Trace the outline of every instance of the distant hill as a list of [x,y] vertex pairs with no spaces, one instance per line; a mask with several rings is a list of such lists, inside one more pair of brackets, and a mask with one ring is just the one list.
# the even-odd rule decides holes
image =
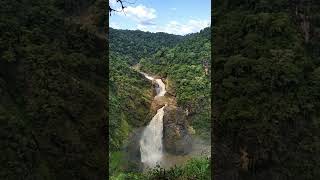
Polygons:
[[162,47],[173,47],[177,44],[183,40],[183,36],[164,33],[163,32],[153,33],[149,32],[145,32],[138,30],[121,30],[109,28],[109,42],[110,40],[109,48],[112,52],[121,54],[121,55],[130,57],[128,63],[132,65],[138,63],[140,60],[140,58],[147,57],[153,54],[157,51]]

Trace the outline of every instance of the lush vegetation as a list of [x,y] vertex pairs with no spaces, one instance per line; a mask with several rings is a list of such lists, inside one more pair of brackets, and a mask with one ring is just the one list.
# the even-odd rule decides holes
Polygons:
[[320,156],[319,133],[320,115],[318,110],[320,105],[319,72],[320,65],[319,52],[319,10],[319,2],[298,0],[299,1],[273,1],[269,0],[259,1],[248,1],[231,0],[217,2],[214,11],[215,26],[213,28],[214,49],[213,74],[214,84],[213,95],[215,123],[214,130],[214,144],[215,150],[214,159],[215,169],[213,173],[217,179],[229,179],[234,176],[240,179],[319,179]]
[[148,173],[132,173],[126,166],[125,153],[123,150],[127,143],[128,138],[133,129],[139,127],[146,125],[152,117],[149,113],[150,105],[152,98],[151,84],[145,78],[130,67],[138,63],[142,71],[168,78],[167,85],[171,94],[175,96],[180,107],[187,108],[190,112],[190,118],[198,134],[201,134],[208,139],[210,139],[210,65],[211,58],[210,33],[210,28],[206,28],[199,33],[192,34],[185,36],[180,36],[163,33],[153,33],[138,31],[120,30],[110,29],[110,42],[109,69],[110,73],[109,90],[109,142],[110,148],[109,171],[111,179],[154,179],[165,178],[178,179],[176,178],[204,179],[210,177],[209,160],[195,160],[182,167],[178,167],[165,171],[159,167],[149,171]]
[[[136,127],[140,127],[150,120],[152,116],[148,114],[152,98],[151,84],[143,76],[132,69],[130,67],[138,62],[141,57],[149,57],[159,49],[165,46],[173,46],[182,40],[182,36],[173,35],[164,33],[154,33],[139,31],[109,29],[110,44],[109,67],[109,117],[109,136],[110,146],[112,150],[119,150],[125,142],[131,129]],[[123,128],[123,126],[127,127],[129,128]]]
[[[72,0],[61,1],[55,0],[37,0],[31,1],[1,0],[0,5],[0,92],[1,156],[0,160],[1,168],[0,179],[103,179],[106,175],[106,130],[105,126],[107,93],[106,88],[106,72],[107,66],[105,58],[106,39],[100,29],[105,25],[106,21],[100,21],[106,14],[104,8],[105,1],[84,0],[80,2]],[[85,9],[86,13],[82,13]]]
[[140,74],[134,70],[130,68],[130,67],[125,58],[118,54],[114,54],[111,50],[109,57],[109,126],[109,147],[112,151],[116,150],[120,150],[122,146],[125,142],[129,135],[133,127],[141,127],[153,117],[149,115],[149,111],[152,95],[151,84]]
[[121,173],[116,176],[113,176],[109,179],[114,180],[156,180],[160,179],[179,180],[192,180],[196,179],[207,180],[211,179],[211,160],[207,158],[196,158],[189,160],[185,165],[181,166],[176,166],[166,170],[158,166],[144,173]]
[[128,57],[127,62],[131,65],[138,63],[141,58],[150,56],[156,52],[162,47],[173,47],[178,43],[182,41],[183,37],[181,36],[164,33],[161,32],[157,33],[145,32],[137,30],[120,30],[109,28],[110,46],[110,51],[115,52]]
[[210,73],[211,65],[211,43],[210,38],[211,28],[206,28],[197,33],[191,34],[186,36],[183,42],[180,43],[173,48],[162,48],[150,57],[141,59],[140,63],[142,71],[148,72],[152,74],[157,74],[168,79],[168,83],[169,93],[172,93],[177,98],[178,105],[189,111],[190,116],[189,116],[196,131],[209,139],[210,139],[211,115],[210,117],[211,107],[211,85],[210,81],[211,77]]

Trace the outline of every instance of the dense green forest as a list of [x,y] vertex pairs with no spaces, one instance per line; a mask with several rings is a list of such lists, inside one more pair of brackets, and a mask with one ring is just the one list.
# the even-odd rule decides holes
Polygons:
[[109,117],[109,147],[111,151],[115,150],[119,150],[125,141],[128,137],[131,127],[139,127],[143,125],[153,117],[149,113],[149,109],[151,101],[152,92],[151,89],[151,85],[142,75],[131,69],[128,63],[125,58],[120,55],[114,55],[111,50],[109,57]]
[[214,18],[213,33],[213,88],[214,140],[214,169],[213,174],[216,179],[287,179],[312,180],[320,178],[320,147],[319,143],[320,133],[320,115],[318,110],[320,105],[320,78],[320,61],[319,30],[320,24],[319,1],[303,0],[284,0],[278,1],[264,0],[258,1],[230,0],[228,1],[216,1],[213,11]]
[[139,30],[120,30],[109,28],[109,39],[110,43],[109,46],[112,51],[113,52],[121,54],[122,56],[126,56],[129,58],[125,61],[131,65],[133,65],[139,62],[141,58],[150,56],[157,52],[161,47],[169,47],[169,48],[173,47],[178,43],[182,41],[183,37],[178,35],[174,35],[161,32],[155,33],[148,32],[144,32]]
[[154,33],[138,31],[110,29],[110,35],[109,76],[110,81],[109,86],[109,142],[110,148],[109,171],[111,179],[148,179],[167,178],[176,179],[179,177],[183,179],[190,178],[205,179],[210,177],[210,159],[196,159],[192,160],[184,166],[173,168],[167,171],[160,168],[156,168],[146,173],[132,172],[132,169],[128,169],[126,156],[123,150],[133,129],[145,126],[151,119],[153,115],[150,112],[150,105],[152,98],[152,85],[148,80],[130,66],[138,64],[142,71],[163,77],[167,79],[167,85],[170,89],[170,94],[177,98],[178,104],[190,111],[190,121],[195,129],[196,134],[210,140],[210,64],[211,59],[210,32],[210,28],[206,28],[200,32],[184,36],[173,35],[164,33]]
[[199,130],[200,133],[204,133],[203,137],[210,139],[211,115],[210,116],[211,108],[211,83],[210,85],[211,78],[210,74],[211,66],[211,43],[210,38],[211,32],[211,28],[205,28],[198,33],[190,34],[186,36],[184,41],[180,43],[173,48],[162,48],[150,57],[142,58],[140,62],[141,68],[144,71],[153,74],[157,74],[168,79],[169,83],[169,90],[177,99],[178,104],[189,111],[191,120],[196,131]]
[[140,127],[149,122],[152,116],[149,112],[152,96],[152,87],[149,81],[144,78],[140,73],[139,73],[130,67],[139,62],[141,58],[148,57],[155,53],[159,49],[165,46],[173,46],[182,40],[182,36],[175,35],[164,33],[153,33],[136,30],[120,30],[109,28],[109,99],[109,128],[110,146],[111,150],[119,150],[124,143],[132,127]]
[[103,29],[107,22],[106,2],[102,0],[83,0],[79,1],[69,0],[62,1],[54,0],[35,0],[31,1],[3,0],[0,3],[0,97],[1,153],[0,164],[1,168],[0,179],[92,179],[105,179],[107,168],[106,164],[107,148],[105,123],[107,94],[106,90],[107,64],[104,60],[106,56],[106,38]]

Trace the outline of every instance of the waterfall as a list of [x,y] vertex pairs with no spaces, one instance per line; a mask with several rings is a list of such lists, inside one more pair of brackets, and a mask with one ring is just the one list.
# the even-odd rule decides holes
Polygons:
[[154,81],[154,78],[143,72],[139,72],[142,74],[148,79],[152,81],[153,79]]
[[157,94],[156,97],[163,96],[164,96],[166,92],[165,88],[165,84],[163,83],[161,79],[156,79],[157,85],[158,83],[158,88],[155,90],[157,90]]
[[[149,124],[144,130],[141,138],[140,142],[141,162],[145,164],[146,166],[153,167],[161,162],[163,154],[163,146],[162,142],[163,132],[163,124],[164,108],[166,105],[159,109],[158,109],[156,114],[152,119]],[[145,73],[142,73],[146,78],[153,81],[154,79],[157,84],[157,85],[156,89],[157,93],[156,97],[163,96],[166,94],[165,85],[161,79],[155,79]]]
[[139,72],[142,74],[148,79],[152,81],[155,81],[157,85],[156,90],[157,94],[156,97],[163,96],[164,96],[166,92],[165,85],[161,79],[156,79],[143,72]]
[[145,129],[141,138],[140,142],[141,162],[145,164],[150,167],[154,167],[157,163],[160,163],[163,154],[162,149],[163,149],[162,145],[163,127],[163,122],[164,110],[163,110],[165,106],[157,110],[157,114],[154,116],[149,124]]

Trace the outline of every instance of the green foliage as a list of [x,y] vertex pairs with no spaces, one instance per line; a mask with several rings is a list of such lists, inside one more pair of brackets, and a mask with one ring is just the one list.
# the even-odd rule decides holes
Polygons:
[[173,167],[168,170],[166,170],[160,167],[159,166],[151,170],[147,173],[147,179],[175,179],[179,180],[190,179],[196,179],[207,180],[211,179],[211,173],[210,162],[208,158],[200,158],[198,159],[192,159],[188,161],[185,165],[181,166],[177,166]]
[[114,176],[118,175],[119,176],[124,170],[122,166],[123,166],[124,162],[124,157],[122,156],[124,156],[123,152],[119,151],[115,151],[113,152],[109,152],[109,174]]
[[[204,28],[200,33],[196,33],[185,36],[183,41],[173,48],[162,48],[151,57],[141,59],[140,63],[142,71],[148,72],[152,74],[158,74],[164,77],[167,77],[170,82],[171,87],[169,86],[169,92],[174,91],[173,93],[176,97],[178,105],[186,109],[190,112],[192,124],[200,134],[205,133],[207,138],[209,137],[210,129],[210,113],[211,99],[210,95],[211,91],[210,75],[211,59],[210,28]],[[207,74],[205,69],[208,69]]]
[[138,63],[141,58],[150,56],[156,52],[163,47],[172,47],[181,41],[183,38],[182,36],[174,35],[160,32],[158,33],[145,32],[137,30],[134,31],[130,30],[120,30],[109,28],[110,44],[110,50],[113,52],[118,53],[124,56],[124,55],[128,57],[127,63],[132,65]]
[[[301,19],[295,15],[295,10],[306,13],[308,8],[295,2],[283,1],[267,1],[230,1],[219,3],[214,10],[215,14],[215,26],[213,30],[214,40],[213,53],[215,58],[213,62],[214,70],[213,76],[214,80],[213,99],[215,110],[215,146],[219,152],[216,156],[216,172],[220,173],[216,178],[224,178],[237,175],[241,179],[318,179],[319,166],[319,155],[320,145],[315,141],[319,137],[319,121],[319,113],[315,110],[319,108],[319,97],[318,88],[313,78],[317,77],[316,56],[310,53],[309,46],[305,39],[305,35],[300,28]],[[244,148],[250,158],[250,164],[248,171],[240,167],[244,164],[236,165],[239,159],[235,157],[239,155]],[[225,162],[224,153],[231,157],[228,162]],[[226,168],[227,163],[234,164]]]
[[[113,169],[109,171],[111,179],[157,179],[162,178],[177,179],[181,178],[202,179],[209,179],[209,173],[208,160],[195,160],[191,162],[185,167],[176,167],[170,170],[165,171],[159,167],[147,173],[124,173],[125,170],[120,168],[120,162],[117,166],[117,155],[113,155],[114,151],[121,149],[128,137],[126,137],[131,128],[143,126],[152,118],[148,113],[151,100],[151,83],[140,74],[129,67],[139,61],[142,71],[160,75],[168,78],[168,82],[167,86],[176,96],[179,105],[189,109],[194,114],[189,118],[192,118],[193,124],[196,129],[208,139],[210,136],[210,63],[211,58],[210,51],[210,28],[206,28],[200,32],[183,37],[161,33],[149,33],[138,31],[133,31],[117,30],[111,29],[110,34],[111,41],[110,45],[109,68],[110,73],[109,90],[109,135],[110,145],[113,157],[111,163]],[[208,74],[205,73],[204,64],[208,67]],[[122,126],[123,122],[126,122],[130,127]]]
[[208,158],[196,158],[189,160],[185,165],[181,166],[175,166],[167,170],[158,166],[143,173],[121,173],[117,176],[113,176],[109,179],[120,180],[127,180],[131,179],[136,180],[134,179],[145,180],[155,180],[159,179],[180,180],[192,180],[196,179],[207,180],[211,179],[211,160]]
[[151,118],[149,114],[149,109],[151,101],[151,84],[140,74],[128,66],[125,58],[118,54],[111,52],[109,58],[110,62],[109,71],[109,136],[110,146],[111,150],[116,150],[120,148],[125,142],[128,137],[131,127],[140,127]]
[[[1,149],[2,158],[0,159],[1,169],[0,179],[103,179],[106,168],[105,159],[107,155],[104,130],[100,129],[105,125],[106,87],[106,62],[102,60],[104,55],[101,47],[97,47],[97,41],[106,43],[106,39],[101,39],[95,32],[83,25],[67,19],[71,19],[64,10],[64,5],[60,1],[52,0],[18,1],[14,0],[5,0],[0,2],[1,7],[0,14],[0,108],[1,135],[2,140]],[[95,6],[93,1],[82,0],[89,7]],[[69,11],[70,15],[75,15],[75,11]],[[93,30],[101,28],[93,26]]]

